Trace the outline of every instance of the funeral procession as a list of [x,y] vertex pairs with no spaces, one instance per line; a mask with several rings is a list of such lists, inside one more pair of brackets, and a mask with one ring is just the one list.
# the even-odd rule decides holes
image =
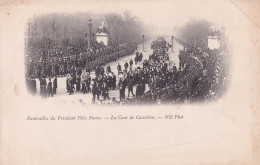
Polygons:
[[57,13],[33,17],[28,20],[25,42],[25,80],[28,93],[33,97],[48,101],[53,100],[73,101],[85,104],[122,105],[159,104],[180,104],[207,103],[219,98],[225,93],[229,80],[229,51],[227,45],[228,40],[225,34],[225,27],[216,25],[208,20],[199,19],[195,21],[190,20],[173,31],[160,31],[154,34],[152,26],[148,26],[136,16],[126,12],[122,14],[113,13],[100,15],[90,15],[86,13],[74,14],[61,14]]

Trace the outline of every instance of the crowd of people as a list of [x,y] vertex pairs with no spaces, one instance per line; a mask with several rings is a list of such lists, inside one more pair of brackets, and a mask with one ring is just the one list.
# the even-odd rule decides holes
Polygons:
[[[128,98],[122,101],[113,101],[114,104],[143,104],[141,103],[158,104],[165,103],[170,104],[188,102],[202,102],[200,101],[208,102],[219,97],[223,93],[228,82],[227,70],[228,61],[226,57],[221,54],[221,50],[213,50],[200,48],[195,45],[188,44],[180,40],[176,39],[183,47],[184,49],[179,52],[179,61],[180,59],[179,68],[174,67],[167,70],[163,70],[157,75],[154,76],[159,78],[149,78],[149,89],[145,94],[143,91],[139,97],[132,98]],[[164,56],[165,49],[167,53],[167,46],[163,49],[158,49],[163,53],[159,55],[160,58]],[[159,50],[155,49],[154,53],[149,57],[149,62],[154,61],[152,57]],[[164,66],[164,61],[157,61],[157,64]],[[141,80],[140,86],[145,87],[144,83]],[[137,83],[136,93],[138,93],[138,87],[139,83]],[[146,79],[145,73],[141,79]],[[149,75],[154,75],[152,74],[148,71]],[[145,65],[142,70],[145,70]],[[157,47],[153,45],[153,47],[159,48]],[[166,56],[166,62],[167,60],[167,54]],[[144,65],[147,63],[144,61]]]
[[[150,54],[148,59],[143,60],[143,56],[142,52],[136,52],[135,58],[125,62],[122,66],[118,62],[117,69],[117,73],[113,73],[110,66],[104,69],[103,64],[113,61],[121,57],[131,53],[137,49],[128,45],[120,45],[116,50],[118,51],[112,51],[110,47],[96,51],[98,55],[90,56],[96,60],[91,61],[87,60],[88,56],[82,56],[87,61],[82,65],[76,63],[82,59],[76,57],[82,57],[76,55],[73,60],[65,64],[67,65],[72,62],[71,69],[64,73],[67,77],[66,85],[67,91],[70,95],[76,91],[84,94],[88,93],[92,93],[92,103],[101,102],[103,103],[108,100],[111,100],[106,103],[119,104],[129,104],[152,103],[156,104],[165,103],[173,104],[175,103],[207,101],[217,97],[221,94],[221,90],[227,83],[225,68],[226,64],[220,50],[215,50],[203,49],[195,45],[191,45],[176,39],[175,40],[184,47],[179,53],[179,67],[174,66],[170,68],[169,65],[168,45],[164,38],[160,37],[152,43],[153,52]],[[48,76],[40,76],[40,94],[44,97],[50,97],[54,95],[58,86],[57,81],[57,76],[61,76],[60,72],[55,72]],[[27,84],[30,88],[30,91],[34,96],[36,92],[36,80],[33,76]],[[109,90],[119,89],[119,101],[114,97],[110,99]],[[48,84],[45,77],[55,76],[53,81],[49,78]],[[134,68],[133,65],[141,62],[141,67]],[[101,60],[102,62],[95,61],[100,58],[105,58],[111,60]],[[96,72],[91,79],[91,71]],[[89,63],[93,63],[92,67]],[[127,89],[127,97],[125,94]]]
[[[67,91],[71,96],[75,91],[85,93],[91,92],[93,96],[93,103],[100,100],[104,101],[108,99],[110,100],[109,94],[109,90],[115,90],[118,86],[119,90],[120,100],[125,100],[125,89],[128,85],[128,98],[131,93],[134,97],[133,91],[133,87],[137,82],[141,80],[140,77],[140,67],[133,69],[133,65],[135,60],[135,64],[142,61],[143,56],[142,52],[136,52],[136,55],[134,61],[131,58],[129,62],[126,61],[122,67],[120,63],[118,63],[117,68],[118,72],[117,75],[112,71],[110,65],[105,68],[102,66],[97,66],[94,71],[95,73],[92,79],[90,75],[90,70],[87,68],[72,73],[67,75]],[[141,90],[137,95],[138,96],[140,95],[145,91]],[[100,99],[101,96],[104,99]],[[118,82],[117,80],[118,77]]]
[[[26,62],[25,60],[26,68],[26,77],[33,77],[37,78],[42,77],[66,76],[69,73],[73,72],[79,68],[87,68],[90,70],[95,70],[95,66],[99,65],[103,65],[109,62],[114,61],[126,55],[132,54],[136,49],[136,45],[128,43],[111,46],[99,46],[97,50],[96,46],[92,49],[88,49],[87,45],[81,44],[74,45],[64,44],[62,46],[58,46],[54,43],[53,45],[46,41],[40,41],[35,43],[29,47],[26,53]],[[98,45],[98,43],[95,44]]]
[[69,74],[81,74],[82,70],[86,70],[88,72],[95,70],[100,66],[104,65],[112,61],[115,61],[122,57],[133,53],[137,48],[136,44],[131,43],[119,44],[111,46],[105,46],[96,42],[92,42],[92,49],[88,49],[87,44],[81,43],[75,44],[63,43],[61,46],[55,42],[46,39],[36,42],[31,42],[28,46],[26,53],[25,59],[26,71],[25,77],[28,90],[34,95],[36,92],[36,86],[35,82],[34,82],[36,78],[43,79],[50,78],[67,76]]

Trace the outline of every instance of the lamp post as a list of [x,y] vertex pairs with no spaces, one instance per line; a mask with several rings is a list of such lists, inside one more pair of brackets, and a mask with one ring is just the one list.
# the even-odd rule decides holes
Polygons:
[[89,21],[88,27],[89,25],[90,29],[89,27],[90,32],[88,46],[88,48],[91,49],[91,35],[92,37],[91,32],[91,25],[92,27],[91,18]]
[[143,52],[144,50],[144,38],[145,36],[143,34],[142,38],[143,36]]

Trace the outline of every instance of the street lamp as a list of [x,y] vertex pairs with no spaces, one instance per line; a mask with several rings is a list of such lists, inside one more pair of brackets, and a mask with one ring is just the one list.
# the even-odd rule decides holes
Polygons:
[[91,47],[91,35],[92,37],[91,32],[91,26],[92,26],[91,20],[90,18],[88,26],[90,27],[89,29],[90,31],[89,39],[88,46],[89,50]]
[[143,37],[143,52],[144,50],[144,39],[145,35],[141,36]]

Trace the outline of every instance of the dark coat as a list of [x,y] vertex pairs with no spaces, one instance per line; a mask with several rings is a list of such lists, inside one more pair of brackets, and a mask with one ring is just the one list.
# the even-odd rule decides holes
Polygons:
[[58,87],[57,83],[57,79],[56,77],[53,81],[53,88],[57,88]]

